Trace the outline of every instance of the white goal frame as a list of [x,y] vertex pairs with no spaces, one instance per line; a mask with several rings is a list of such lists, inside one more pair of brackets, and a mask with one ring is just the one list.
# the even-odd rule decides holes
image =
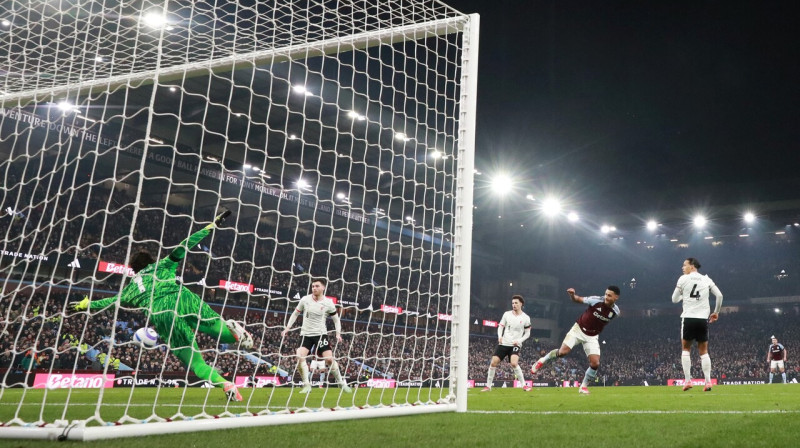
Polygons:
[[470,283],[473,213],[473,187],[478,63],[479,15],[472,14],[455,17],[287,47],[255,52],[154,70],[33,90],[0,94],[0,106],[5,108],[22,107],[33,102],[55,101],[59,98],[75,98],[101,90],[108,91],[120,86],[133,86],[157,82],[161,83],[198,73],[231,71],[241,64],[249,66],[291,59],[297,56],[307,57],[401,41],[404,36],[452,34],[455,28],[462,33],[461,56],[461,74],[458,105],[456,200],[453,249],[453,289],[449,395],[438,404],[427,404],[268,415],[243,415],[232,417],[110,426],[85,426],[79,422],[64,426],[46,425],[42,427],[18,426],[0,427],[0,438],[15,438],[89,440],[246,427],[365,418],[388,417],[438,412],[467,412],[468,353],[470,318]]

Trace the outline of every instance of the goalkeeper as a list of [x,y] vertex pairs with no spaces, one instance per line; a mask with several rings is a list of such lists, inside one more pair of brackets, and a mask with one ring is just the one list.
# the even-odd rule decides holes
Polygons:
[[165,258],[157,262],[148,252],[142,251],[131,257],[130,265],[136,275],[119,295],[91,302],[87,296],[80,302],[72,302],[69,308],[75,311],[102,310],[113,305],[118,301],[124,306],[139,307],[145,311],[160,337],[167,341],[174,354],[200,378],[222,388],[230,400],[241,401],[242,397],[233,383],[229,382],[204,361],[195,339],[195,329],[216,338],[223,343],[237,343],[246,350],[253,347],[253,338],[238,322],[231,320],[223,321],[221,317],[196,294],[176,283],[176,272],[180,261],[185,257],[187,249],[196,245],[231,213],[224,208],[222,213],[215,218],[214,222],[187,238]]

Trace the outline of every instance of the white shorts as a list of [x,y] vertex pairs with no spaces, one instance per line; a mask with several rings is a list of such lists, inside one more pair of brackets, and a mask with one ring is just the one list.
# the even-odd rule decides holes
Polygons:
[[327,368],[327,366],[324,360],[312,360],[310,364],[309,369],[311,371],[323,370]]
[[599,335],[592,336],[588,336],[582,331],[577,323],[575,323],[563,340],[563,345],[567,346],[571,349],[577,344],[582,344],[587,357],[591,355],[600,355]]
[[774,361],[770,361],[770,368],[774,370],[775,369],[784,369],[784,361],[782,360],[772,360]]

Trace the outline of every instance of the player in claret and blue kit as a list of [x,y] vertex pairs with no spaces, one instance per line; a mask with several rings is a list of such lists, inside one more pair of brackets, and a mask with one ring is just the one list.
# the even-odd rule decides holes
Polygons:
[[590,306],[580,315],[564,339],[560,349],[554,349],[538,360],[531,369],[531,373],[535,374],[545,366],[557,358],[566,356],[576,344],[582,344],[589,361],[590,366],[586,371],[579,393],[584,394],[589,394],[588,383],[596,378],[600,363],[600,345],[598,341],[598,336],[609,322],[619,315],[620,311],[616,304],[620,294],[620,287],[611,285],[606,289],[604,297],[595,296],[585,297],[578,296],[573,288],[566,290],[572,301]]
[[140,308],[146,313],[161,338],[167,341],[172,352],[200,378],[222,388],[230,400],[241,401],[242,397],[233,383],[229,382],[204,361],[195,339],[196,329],[217,339],[222,343],[238,343],[241,348],[248,349],[253,347],[253,338],[238,322],[231,320],[225,321],[197,295],[176,282],[176,274],[179,263],[185,256],[187,249],[196,245],[231,213],[224,209],[212,223],[185,240],[164,259],[157,261],[147,252],[139,252],[131,258],[130,267],[136,274],[119,295],[99,300],[90,301],[88,297],[69,305],[72,311],[101,310],[111,306],[118,302],[124,306]]

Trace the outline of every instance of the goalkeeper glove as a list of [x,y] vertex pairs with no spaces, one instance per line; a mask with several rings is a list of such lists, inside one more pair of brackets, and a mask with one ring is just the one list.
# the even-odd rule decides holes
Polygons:
[[213,222],[205,227],[205,229],[210,230],[214,228],[218,225],[222,223],[231,213],[231,211],[226,208],[222,207],[221,209],[221,213],[217,216],[215,218]]
[[70,302],[69,305],[69,309],[72,311],[84,311],[89,309],[89,305],[90,301],[87,295],[79,302]]

